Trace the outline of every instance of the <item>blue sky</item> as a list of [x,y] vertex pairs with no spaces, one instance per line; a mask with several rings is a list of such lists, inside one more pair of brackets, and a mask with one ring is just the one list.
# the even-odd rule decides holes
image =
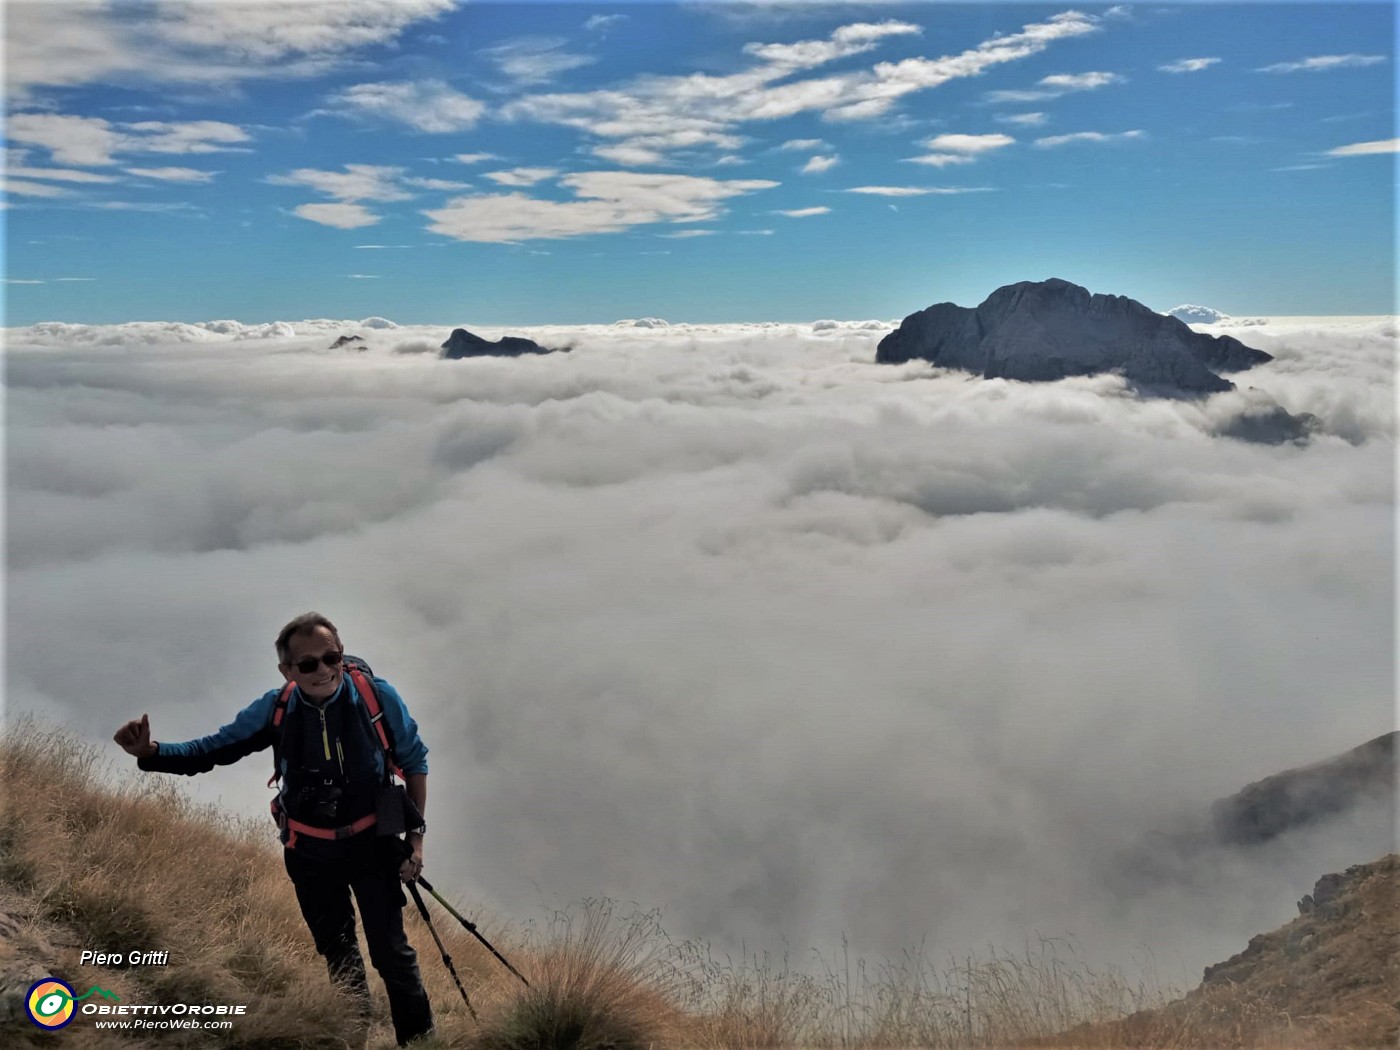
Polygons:
[[900,317],[939,300],[974,305],[1000,284],[1058,276],[1164,310],[1191,301],[1236,314],[1375,314],[1395,311],[1395,7],[1389,3],[1248,5],[900,4],[476,4],[451,0],[101,3],[7,3],[5,324],[384,316],[405,324],[596,324],[639,315],[694,322]]

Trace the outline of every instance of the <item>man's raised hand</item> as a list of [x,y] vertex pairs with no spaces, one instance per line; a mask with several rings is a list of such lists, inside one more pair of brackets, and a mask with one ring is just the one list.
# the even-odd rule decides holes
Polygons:
[[128,721],[114,735],[114,741],[128,753],[139,758],[149,757],[157,752],[157,744],[151,740],[148,714],[143,714],[141,719]]

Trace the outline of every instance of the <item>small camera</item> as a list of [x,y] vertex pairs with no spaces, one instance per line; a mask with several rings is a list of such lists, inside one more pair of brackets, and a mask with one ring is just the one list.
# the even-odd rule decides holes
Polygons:
[[333,780],[324,780],[319,784],[304,786],[297,793],[297,808],[303,819],[314,819],[333,822],[337,818],[338,802],[343,795],[343,790]]

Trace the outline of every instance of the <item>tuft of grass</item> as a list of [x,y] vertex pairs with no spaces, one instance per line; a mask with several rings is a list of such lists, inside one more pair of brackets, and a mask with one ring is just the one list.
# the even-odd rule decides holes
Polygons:
[[655,912],[619,912],[614,901],[588,900],[555,915],[544,931],[529,945],[528,989],[511,975],[503,995],[499,976],[492,999],[484,1003],[480,1026],[466,1043],[473,1050],[643,1050],[672,1044],[678,1014],[672,1003],[671,977],[676,971],[666,958],[669,948]]

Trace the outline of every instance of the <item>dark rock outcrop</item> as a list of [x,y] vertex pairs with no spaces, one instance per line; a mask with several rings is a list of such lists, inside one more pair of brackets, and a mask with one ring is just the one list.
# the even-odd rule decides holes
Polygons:
[[1303,444],[1321,428],[1321,421],[1311,413],[1291,414],[1280,405],[1250,409],[1234,417],[1214,431],[1218,435],[1254,443],[1277,445],[1287,443]]
[[[361,336],[355,335],[342,335],[331,345],[330,349],[337,349],[355,343],[364,344],[365,340]],[[362,345],[359,349],[366,349]]]
[[1089,293],[1085,288],[1054,278],[1040,282],[1022,282],[999,288],[975,309],[942,302],[909,316],[878,344],[877,363],[902,363],[915,358],[993,378],[1038,381],[1117,371],[1142,392],[1170,396],[1210,394],[1234,388],[1215,371],[1239,371],[1272,358],[1227,336],[1214,337],[1193,332],[1182,320],[1160,314],[1128,297]]
[[1393,806],[1396,782],[1395,745],[1400,732],[1390,732],[1331,759],[1264,778],[1212,806],[1213,824],[1218,841],[1232,845],[1248,845],[1265,842],[1285,832],[1331,818],[1367,801],[1389,801]]
[[1168,826],[1151,830],[1120,852],[1106,878],[1124,895],[1136,894],[1142,887],[1168,883],[1189,884],[1225,856],[1249,852],[1279,837],[1321,827],[1338,820],[1351,820],[1361,839],[1383,845],[1393,844],[1395,823],[1396,745],[1400,732],[1391,732],[1329,759],[1269,776],[1211,804],[1208,811],[1184,814]]
[[502,356],[513,357],[528,354],[541,354],[555,352],[552,348],[543,347],[528,338],[506,336],[494,342],[488,341],[462,328],[454,329],[448,340],[442,344],[442,359],[458,359],[483,356]]

